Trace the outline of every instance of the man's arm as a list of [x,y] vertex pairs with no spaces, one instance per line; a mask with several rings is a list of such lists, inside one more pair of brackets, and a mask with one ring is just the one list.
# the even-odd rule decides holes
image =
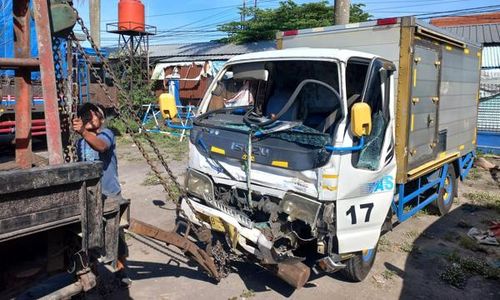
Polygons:
[[111,143],[106,141],[105,139],[99,137],[94,133],[87,130],[85,128],[81,119],[76,117],[73,121],[73,129],[80,134],[85,141],[90,145],[90,147],[97,151],[101,153],[106,151],[111,147]]

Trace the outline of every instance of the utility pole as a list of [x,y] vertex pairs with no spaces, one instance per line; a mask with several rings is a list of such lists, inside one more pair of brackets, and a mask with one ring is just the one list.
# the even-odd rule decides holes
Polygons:
[[350,0],[335,0],[334,14],[335,16],[335,25],[342,25],[347,24],[349,23],[350,13]]
[[244,22],[246,18],[245,13],[246,15],[246,0],[243,0],[243,8],[241,17],[241,21]]
[[257,8],[257,0],[254,0],[254,8]]
[[90,0],[89,14],[90,24],[90,29],[92,38],[97,46],[98,47],[100,48],[100,31],[101,25],[100,27],[101,19],[101,0]]

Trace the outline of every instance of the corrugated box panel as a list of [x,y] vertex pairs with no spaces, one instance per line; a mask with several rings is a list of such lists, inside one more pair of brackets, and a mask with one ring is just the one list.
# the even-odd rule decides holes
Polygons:
[[478,117],[478,131],[500,132],[500,95],[496,96],[496,97],[480,102],[479,106]]
[[500,68],[500,46],[488,46],[483,48],[482,55],[482,68]]

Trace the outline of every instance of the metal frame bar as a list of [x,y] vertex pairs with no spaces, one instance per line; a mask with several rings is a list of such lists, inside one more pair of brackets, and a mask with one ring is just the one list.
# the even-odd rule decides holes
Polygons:
[[[449,165],[445,164],[440,171],[441,172],[439,177],[429,182],[422,186],[422,178],[430,178],[430,176],[423,176],[417,179],[418,181],[418,188],[414,191],[407,195],[405,195],[405,188],[406,184],[401,184],[397,185],[397,190],[398,200],[397,202],[394,200],[391,207],[396,214],[399,222],[403,222],[414,215],[419,211],[438,198],[439,192],[443,186],[448,170]],[[404,212],[404,208],[406,204],[417,199],[417,205],[407,212]],[[420,201],[421,195],[426,192],[435,187],[435,192],[424,200]]]
[[31,127],[32,119],[31,104],[31,71],[25,67],[29,66],[31,61],[30,56],[30,23],[29,0],[20,0],[13,3],[14,26],[15,41],[14,46],[15,59],[3,59],[3,65],[10,65],[17,64],[18,69],[15,72],[16,97],[15,112],[15,149],[16,164],[22,168],[32,168],[32,150]]
[[470,152],[464,156],[460,157],[458,161],[460,174],[460,179],[463,181],[467,176],[471,168],[472,168],[475,156],[476,156],[475,151],[471,151],[473,152]]
[[56,91],[55,70],[53,56],[49,13],[48,2],[45,0],[33,0],[33,9],[37,35],[38,47],[42,87],[44,98],[44,110],[46,122],[47,144],[50,164],[61,164],[64,162],[62,148],[61,128],[59,115],[58,96]]

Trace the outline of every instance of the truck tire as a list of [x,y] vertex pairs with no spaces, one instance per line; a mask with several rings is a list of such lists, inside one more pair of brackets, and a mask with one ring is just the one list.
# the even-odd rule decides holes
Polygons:
[[360,282],[364,280],[369,273],[374,263],[378,247],[378,243],[375,248],[365,251],[362,251],[357,253],[352,257],[345,262],[346,267],[341,270],[341,274],[350,281],[355,282]]
[[445,182],[443,187],[440,191],[438,197],[434,203],[434,205],[437,209],[438,215],[442,216],[448,213],[452,206],[454,197],[456,193],[457,183],[455,171],[453,165],[448,165],[448,170],[446,175]]

